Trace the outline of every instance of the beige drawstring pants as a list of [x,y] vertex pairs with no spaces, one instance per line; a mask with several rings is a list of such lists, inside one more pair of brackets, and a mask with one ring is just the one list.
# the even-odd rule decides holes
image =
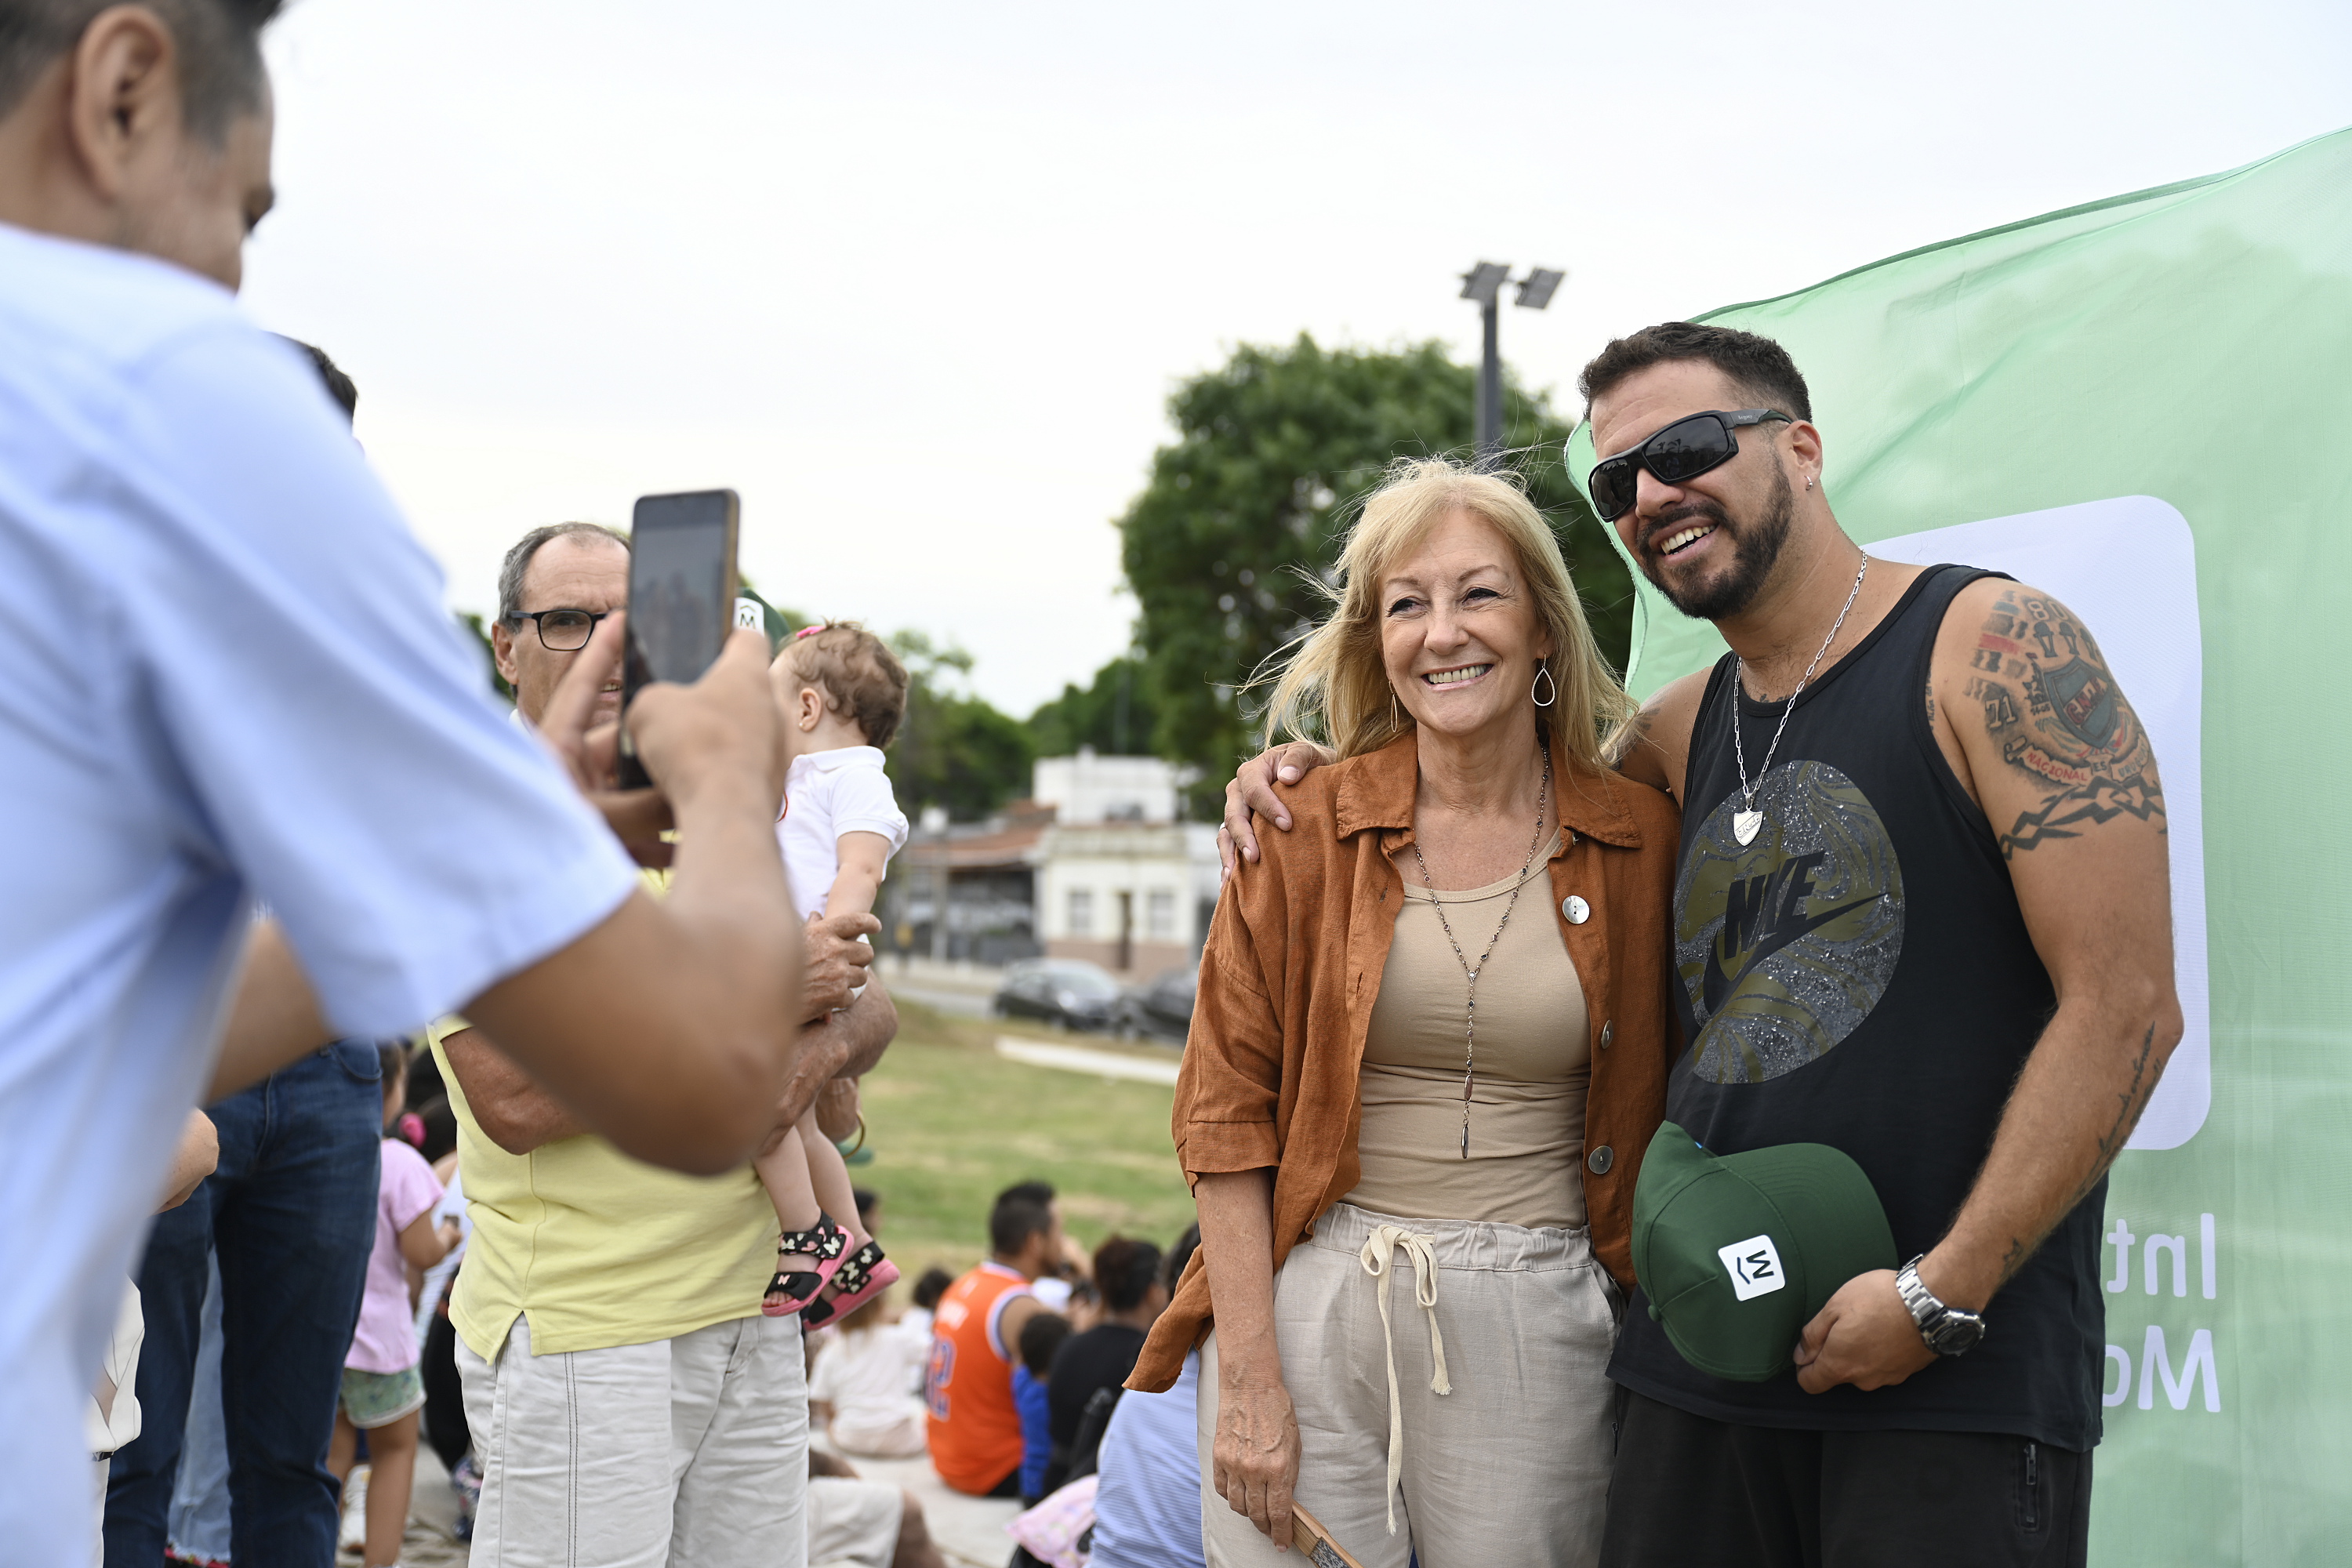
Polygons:
[[[1405,1568],[1416,1551],[1423,1567],[1583,1568],[1597,1562],[1612,1453],[1611,1386],[1604,1376],[1622,1298],[1590,1249],[1588,1232],[1391,1216],[1338,1204],[1286,1260],[1275,1281],[1275,1321],[1286,1386],[1296,1411],[1303,1451],[1297,1497],[1365,1568]],[[1218,1363],[1213,1332],[1202,1349],[1199,1429],[1206,1561],[1211,1568],[1299,1568],[1213,1489],[1211,1457],[1217,1416]]]

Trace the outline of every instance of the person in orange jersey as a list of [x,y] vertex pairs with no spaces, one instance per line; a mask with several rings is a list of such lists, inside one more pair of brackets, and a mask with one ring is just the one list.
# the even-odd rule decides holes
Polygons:
[[992,1257],[950,1286],[936,1309],[926,1391],[929,1445],[934,1467],[948,1486],[971,1495],[1015,1497],[1024,1443],[1011,1382],[1021,1329],[1044,1306],[1030,1290],[1031,1282],[1057,1268],[1063,1254],[1061,1218],[1052,1186],[1031,1181],[1007,1189],[997,1197],[990,1217]]

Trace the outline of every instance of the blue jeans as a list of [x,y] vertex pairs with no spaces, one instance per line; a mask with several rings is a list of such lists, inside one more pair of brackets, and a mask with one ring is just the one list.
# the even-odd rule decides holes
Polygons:
[[105,1526],[107,1568],[152,1568],[160,1562],[196,1363],[208,1251],[216,1253],[222,1290],[222,1402],[230,1462],[232,1560],[241,1568],[332,1568],[340,1493],[325,1464],[341,1370],[355,1327],[375,1233],[383,1106],[378,1055],[373,1041],[343,1040],[207,1109],[219,1131],[220,1164],[187,1203],[157,1217],[139,1274],[146,1331],[136,1383],[143,1417],[142,1435],[112,1458]]

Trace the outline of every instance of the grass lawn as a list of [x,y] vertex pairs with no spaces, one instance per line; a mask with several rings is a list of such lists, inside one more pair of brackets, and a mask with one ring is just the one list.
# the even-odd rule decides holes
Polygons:
[[[1063,1040],[1115,1052],[1128,1047],[1012,1021],[953,1017],[915,1002],[899,1000],[900,1033],[861,1090],[872,1163],[852,1166],[851,1179],[882,1195],[881,1239],[910,1282],[933,1263],[960,1274],[985,1256],[987,1213],[997,1191],[1024,1179],[1042,1178],[1058,1188],[1068,1231],[1089,1249],[1116,1230],[1167,1247],[1193,1218],[1192,1198],[1176,1163],[1170,1131],[1172,1089],[1013,1062],[994,1054],[993,1042],[1001,1034]],[[1170,1057],[1144,1047],[1135,1053]]]

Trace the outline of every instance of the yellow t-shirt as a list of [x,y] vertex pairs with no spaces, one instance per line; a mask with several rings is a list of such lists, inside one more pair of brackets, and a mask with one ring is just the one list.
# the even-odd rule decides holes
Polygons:
[[449,1302],[453,1325],[470,1349],[494,1360],[518,1314],[527,1318],[535,1355],[652,1342],[756,1313],[773,1268],[780,1223],[751,1165],[716,1177],[688,1177],[637,1161],[594,1134],[556,1140],[522,1155],[509,1154],[482,1131],[448,1063],[444,1040],[469,1026],[455,1015],[436,1021],[428,1034],[458,1126],[459,1171],[473,1230]]

